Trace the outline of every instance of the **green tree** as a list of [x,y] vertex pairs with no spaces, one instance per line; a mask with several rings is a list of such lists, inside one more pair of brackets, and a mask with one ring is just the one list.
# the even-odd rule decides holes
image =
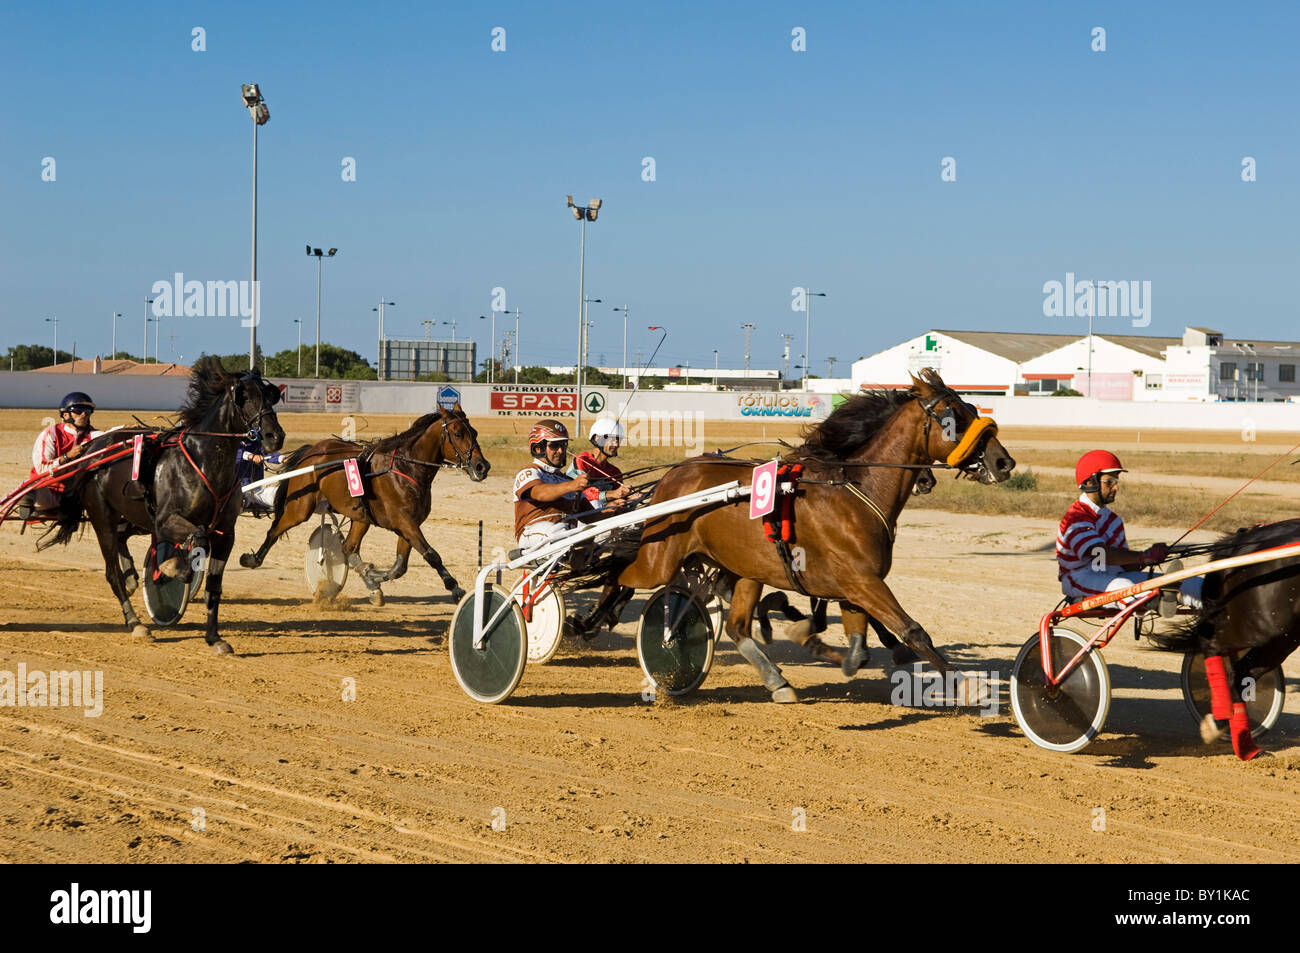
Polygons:
[[[320,348],[320,376],[324,379],[376,379],[376,370],[359,353],[323,342]],[[268,377],[298,378],[299,348],[289,348],[276,353],[265,360],[263,372]],[[302,377],[314,378],[316,367],[316,346],[304,344],[301,350]]]
[[[15,372],[52,366],[53,362],[53,349],[42,345],[23,345],[10,346],[9,353],[4,357]],[[60,348],[58,363],[64,363],[72,360],[72,355]]]

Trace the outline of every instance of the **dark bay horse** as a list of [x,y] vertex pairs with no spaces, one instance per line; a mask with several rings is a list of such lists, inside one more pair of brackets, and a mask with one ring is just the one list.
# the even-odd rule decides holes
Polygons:
[[[240,564],[246,568],[258,568],[277,539],[291,528],[307,520],[324,505],[352,521],[343,548],[350,566],[360,572],[376,603],[383,599],[378,586],[405,573],[413,546],[438,575],[456,602],[465,594],[420,529],[432,508],[431,485],[440,467],[463,468],[475,483],[484,480],[491,469],[477,442],[477,433],[458,404],[420,417],[404,432],[367,444],[333,438],[294,450],[284,465],[290,470],[316,464],[339,464],[284,480],[276,490],[274,519],[258,551],[241,555]],[[362,563],[358,548],[372,523],[399,535],[395,563],[381,572]],[[357,457],[363,473],[364,497],[352,497],[341,461]]]
[[[224,568],[234,544],[234,529],[241,505],[235,466],[240,440],[257,435],[271,452],[282,446],[284,435],[273,409],[280,392],[253,370],[241,375],[227,372],[216,357],[202,357],[193,367],[186,403],[178,410],[179,426],[170,431],[148,432],[139,480],[132,480],[132,455],[99,466],[82,469],[67,481],[58,519],[40,548],[69,541],[77,532],[83,512],[92,524],[105,561],[107,581],[120,601],[126,626],[139,638],[152,638],[132,609],[127,575],[135,576],[123,544],[130,535],[151,534],[159,541],[186,548],[158,568],[188,581],[198,559],[206,565],[206,641],[217,654],[230,654],[233,648],[218,635],[218,617]],[[121,441],[134,430],[102,435],[87,445],[88,453]]]
[[[1242,694],[1300,647],[1300,556],[1206,574],[1202,594],[1203,608],[1191,623],[1176,632],[1151,637],[1160,648],[1183,652],[1196,649],[1204,655],[1213,709],[1202,735],[1210,742],[1223,733],[1219,722],[1228,721],[1235,752],[1243,760],[1250,760],[1260,753],[1252,738]],[[1211,551],[1214,560],[1300,542],[1300,518],[1240,530],[1220,540]]]
[[[890,570],[895,523],[921,470],[941,460],[988,485],[1008,479],[1016,464],[996,438],[996,425],[948,388],[934,371],[926,369],[906,392],[856,394],[808,432],[803,446],[787,458],[805,465],[795,504],[797,545],[803,549],[798,583],[808,595],[844,600],[844,626],[851,642],[845,671],[854,670],[865,655],[866,618],[871,615],[942,672],[949,668],[922,626],[905,612],[883,580]],[[751,619],[763,585],[792,590],[792,576],[758,521],[749,519],[745,501],[678,513],[646,522],[636,560],[619,574],[619,585],[648,590],[668,583],[688,559],[701,559],[722,569],[736,585],[726,623],[727,634],[759,673],[776,702],[798,701],[793,689],[750,635]],[[736,479],[747,485],[751,478],[752,464],[700,457],[674,468],[659,482],[652,501],[660,502]]]

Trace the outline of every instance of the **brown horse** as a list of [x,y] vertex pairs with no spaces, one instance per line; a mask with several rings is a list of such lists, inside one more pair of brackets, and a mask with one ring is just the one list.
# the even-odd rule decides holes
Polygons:
[[[726,623],[727,634],[761,675],[775,702],[797,702],[797,695],[749,633],[762,584],[781,589],[800,588],[809,595],[844,600],[843,622],[851,644],[843,665],[849,675],[864,661],[867,618],[872,616],[942,672],[949,668],[922,626],[904,611],[883,580],[890,570],[895,523],[921,470],[940,460],[987,485],[1008,479],[1016,464],[996,438],[996,425],[946,386],[934,371],[926,369],[907,392],[865,393],[850,398],[806,435],[805,444],[786,459],[805,465],[796,500],[796,540],[802,551],[791,569],[765,537],[760,520],[750,520],[745,502],[695,509],[646,522],[637,559],[617,578],[620,585],[648,590],[668,583],[688,559],[701,559],[721,568],[736,585]],[[659,502],[734,480],[749,483],[752,464],[701,457],[674,468],[658,483],[653,500]]]
[[[420,417],[405,431],[370,444],[331,438],[295,450],[285,461],[288,469],[325,464],[321,469],[284,480],[276,490],[274,519],[259,550],[240,556],[243,568],[258,568],[280,535],[326,507],[351,520],[351,528],[342,548],[350,566],[361,573],[375,603],[382,603],[381,584],[405,574],[410,551],[413,547],[439,576],[455,602],[465,594],[419,528],[431,511],[431,484],[440,467],[463,468],[474,482],[482,481],[491,469],[477,442],[477,433],[458,404]],[[395,563],[381,572],[361,561],[359,547],[372,523],[399,535]],[[342,461],[357,457],[366,490],[363,497],[351,496]]]

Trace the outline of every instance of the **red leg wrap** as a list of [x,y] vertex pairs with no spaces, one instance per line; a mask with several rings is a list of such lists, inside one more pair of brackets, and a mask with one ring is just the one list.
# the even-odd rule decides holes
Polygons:
[[1222,656],[1207,656],[1205,660],[1206,673],[1211,693],[1212,714],[1215,719],[1221,721],[1228,720],[1232,713],[1232,705],[1223,658]]
[[1252,738],[1245,703],[1237,702],[1232,705],[1232,710],[1230,727],[1234,751],[1239,759],[1246,761],[1250,760],[1261,753]]

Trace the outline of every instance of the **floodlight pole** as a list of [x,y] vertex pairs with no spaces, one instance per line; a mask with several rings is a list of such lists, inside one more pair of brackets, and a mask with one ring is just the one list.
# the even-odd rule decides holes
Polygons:
[[301,344],[302,322],[301,318],[297,318],[294,323],[297,325],[298,335],[297,358],[297,377],[301,380]]
[[570,194],[567,198],[567,206],[573,210],[575,216],[580,222],[580,259],[577,358],[575,368],[576,401],[575,418],[575,433],[581,433],[583,404],[582,393],[583,357],[585,334],[585,226],[587,221],[595,221],[602,203],[601,199],[593,199],[585,206],[577,206]]
[[623,373],[623,389],[626,390],[628,386],[627,363],[627,322],[630,306],[614,307],[613,310],[623,312],[623,359],[622,363]]
[[153,303],[153,299],[146,296],[144,300],[145,305],[144,316],[142,352],[141,363],[147,363],[147,334],[149,319],[149,306]]
[[122,316],[117,312],[113,312],[112,319],[112,346],[113,348],[110,360],[114,359],[117,352],[116,343],[116,321],[119,316]]
[[806,300],[806,314],[805,347],[802,380],[802,391],[808,391],[807,382],[811,352],[810,343],[810,332],[812,303],[811,298],[815,296],[826,297],[825,293],[817,293],[805,288]]

